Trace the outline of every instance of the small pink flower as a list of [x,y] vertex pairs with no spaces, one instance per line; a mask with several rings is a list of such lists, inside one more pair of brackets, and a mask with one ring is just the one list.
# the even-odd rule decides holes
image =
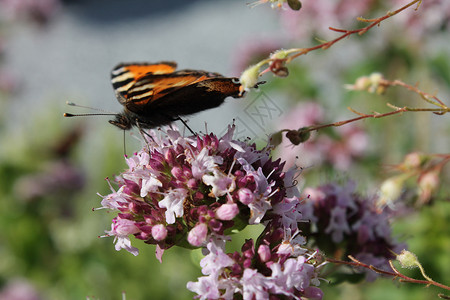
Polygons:
[[125,249],[129,252],[136,256],[140,251],[136,248],[131,246],[131,242],[128,235],[137,233],[140,231],[133,221],[125,219],[117,219],[117,218],[113,220],[110,231],[106,231],[107,234],[111,236],[115,236],[114,243],[115,241],[115,247],[116,251],[120,251],[121,249]]
[[202,180],[204,183],[212,187],[211,195],[214,197],[219,197],[227,194],[227,192],[232,192],[235,188],[235,181],[232,177],[228,176],[224,173],[217,169],[215,169],[212,175],[208,174],[203,175]]
[[165,214],[166,216],[166,221],[169,225],[175,223],[175,217],[183,217],[183,203],[186,197],[187,193],[186,189],[178,188],[179,189],[174,189],[168,192],[164,198],[164,199],[159,202],[159,207],[167,209]]
[[219,207],[216,211],[216,215],[218,219],[226,221],[232,220],[239,212],[239,208],[237,204],[233,203],[229,203],[231,204],[224,204]]
[[238,197],[240,202],[246,205],[248,205],[254,201],[255,200],[255,196],[251,190],[247,188],[240,188],[238,192]]
[[201,223],[197,225],[189,232],[187,239],[190,244],[194,246],[199,247],[205,242],[208,231],[208,228],[206,224],[202,223]]
[[265,245],[260,245],[258,249],[258,254],[262,262],[267,262],[271,257],[271,252],[269,246]]
[[152,229],[151,234],[152,232],[152,236],[155,240],[160,241],[164,240],[167,236],[168,230],[167,232],[167,228],[164,225],[160,224],[158,224],[152,227]]
[[141,230],[136,226],[134,221],[129,220],[125,219],[116,219],[115,222],[112,227],[112,231],[114,235],[119,236],[128,236],[128,235],[137,233]]

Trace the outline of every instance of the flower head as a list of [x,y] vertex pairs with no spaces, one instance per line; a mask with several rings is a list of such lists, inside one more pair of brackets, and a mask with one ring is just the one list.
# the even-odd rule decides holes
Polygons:
[[[355,192],[355,184],[350,182],[346,185],[329,184],[316,188],[306,188],[303,195],[307,196],[305,203],[301,208],[306,218],[310,217],[315,225],[313,229],[310,223],[302,223],[300,227],[306,235],[314,233],[314,244],[319,245],[321,250],[327,254],[342,252],[342,258],[351,255],[367,264],[380,268],[389,269],[388,261],[396,257],[392,254],[405,248],[404,244],[398,243],[391,235],[391,230],[389,222],[389,209],[381,210],[376,206],[375,199],[362,197]],[[370,281],[376,278],[377,274],[371,271],[366,273],[366,280]]]
[[212,134],[195,137],[182,137],[178,131],[171,129],[164,135],[158,136],[155,131],[149,131],[152,139],[147,141],[148,145],[131,157],[126,159],[129,169],[116,177],[117,189],[111,187],[112,193],[102,197],[102,207],[118,211],[118,216],[113,219],[113,229],[107,232],[109,236],[115,236],[116,250],[125,249],[137,255],[137,249],[131,246],[130,235],[147,243],[158,245],[159,253],[175,245],[187,247],[202,247],[212,240],[227,240],[227,234],[246,225],[275,222],[295,231],[302,216],[298,212],[299,198],[291,191],[293,178],[282,171],[284,165],[280,160],[272,161],[268,147],[258,151],[255,146],[231,139],[235,128],[231,127],[221,139]]
[[[199,278],[197,282],[188,282],[187,288],[196,293],[200,299],[232,299],[236,297],[246,299],[270,299],[275,296],[284,296],[294,299],[299,299],[303,296],[321,300],[323,293],[318,287],[317,272],[318,261],[312,262],[309,256],[279,253],[273,245],[281,242],[282,236],[271,233],[265,235],[256,252],[253,240],[247,240],[242,247],[241,252],[225,253],[223,248],[211,242],[208,245],[209,254],[201,261],[203,277]],[[268,228],[276,229],[269,225]]]

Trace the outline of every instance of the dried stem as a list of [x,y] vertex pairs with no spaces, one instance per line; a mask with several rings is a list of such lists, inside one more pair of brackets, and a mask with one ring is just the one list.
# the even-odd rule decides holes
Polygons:
[[346,124],[364,119],[371,118],[381,118],[394,115],[400,114],[404,112],[432,112],[438,115],[443,115],[450,112],[450,108],[443,103],[437,96],[421,91],[417,86],[413,86],[405,83],[400,80],[391,81],[384,79],[380,80],[379,85],[385,88],[389,86],[400,86],[405,88],[420,95],[423,100],[429,103],[437,106],[439,108],[414,108],[405,106],[403,107],[398,107],[387,102],[387,106],[395,110],[385,113],[381,113],[375,112],[371,114],[365,114],[357,111],[349,107],[347,109],[360,116],[355,118],[347,120],[335,122],[334,123],[311,126],[302,129],[303,132],[310,132],[329,127],[338,127]]
[[377,268],[372,265],[368,265],[358,260],[350,255],[349,258],[352,262],[347,261],[343,261],[330,258],[325,259],[329,262],[336,264],[348,265],[354,267],[361,267],[372,270],[377,273],[392,277],[402,282],[421,284],[428,286],[432,285],[446,290],[450,290],[450,287],[435,281],[430,278],[427,280],[421,280],[412,278],[405,275],[396,269],[391,260],[389,262],[390,266],[393,271],[388,271]]
[[400,80],[389,81],[384,79],[380,80],[380,85],[382,85],[386,87],[389,86],[400,86],[405,88],[420,95],[422,99],[429,103],[437,106],[443,109],[443,114],[450,111],[449,110],[449,109],[437,96],[421,91],[416,85],[414,86],[407,84]]
[[357,34],[361,35],[365,33],[372,28],[378,25],[383,21],[391,17],[412,6],[417,3],[419,7],[422,0],[414,0],[408,4],[398,9],[393,12],[387,12],[384,16],[374,19],[370,19],[358,18],[359,21],[366,22],[371,24],[363,28],[358,29],[354,30],[338,29],[337,28],[329,27],[329,29],[336,32],[343,33],[342,35],[332,40],[313,47],[307,48],[296,49],[296,53],[291,56],[287,58],[287,63],[288,62],[297,57],[306,54],[311,51],[319,49],[326,49],[330,47],[337,42],[353,34]]

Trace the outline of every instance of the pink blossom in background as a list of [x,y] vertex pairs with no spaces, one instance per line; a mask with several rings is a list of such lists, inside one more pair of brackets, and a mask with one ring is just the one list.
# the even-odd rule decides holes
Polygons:
[[30,19],[39,23],[44,24],[50,20],[56,13],[60,9],[60,4],[59,0],[0,0],[0,19],[8,20],[23,19]]
[[271,53],[278,49],[282,48],[283,43],[281,41],[277,41],[277,38],[271,37],[272,38],[250,39],[242,41],[234,52],[233,63],[233,74],[237,76],[243,72],[247,67],[259,61],[268,57],[270,53]]
[[21,278],[15,278],[17,279],[12,279],[5,283],[0,291],[0,300],[38,300],[42,299],[36,289],[28,280]]
[[[306,102],[298,105],[292,109],[290,113],[286,114],[281,121],[278,129],[299,129],[299,128],[318,124],[323,120],[324,116],[323,108],[319,104],[312,102]],[[313,163],[320,160],[320,156],[318,152],[308,151],[308,142],[295,146],[290,143],[290,141],[283,137],[283,142],[278,147],[278,151],[277,155],[286,161],[285,169],[288,169],[297,164],[298,159],[296,158],[301,154],[301,161],[298,163]],[[314,135],[310,138],[314,138]]]
[[373,5],[374,0],[360,0],[356,1],[348,0],[336,0],[332,1],[326,0],[307,0],[302,2],[302,7],[299,11],[287,10],[281,11],[281,22],[288,34],[294,39],[306,38],[316,36],[320,38],[327,38],[335,35],[327,28],[331,27],[340,28],[348,28],[348,26],[354,26],[357,17],[366,16]]
[[[409,10],[397,15],[393,20],[396,24],[401,24],[404,28],[403,32],[407,31],[408,37],[417,40],[422,38],[429,32],[448,29],[450,25],[450,1],[446,0],[429,0],[425,1],[422,1],[418,11],[411,9]],[[407,0],[395,0],[389,3],[393,8],[399,8],[411,2]]]
[[[383,269],[390,270],[389,261],[395,257],[394,253],[398,253],[405,248],[406,244],[398,242],[392,235],[390,223],[392,219],[392,210],[387,208],[380,210],[376,205],[376,198],[363,196],[356,192],[356,184],[350,181],[342,185],[331,183],[314,188],[308,187],[303,191],[304,203],[301,207],[303,218],[310,218],[311,223],[301,223],[302,232],[308,236],[314,235],[314,245],[320,245],[320,249],[327,255],[334,255],[339,252],[343,259],[350,254],[365,263]],[[374,281],[379,275],[370,270],[364,270],[366,281]]]
[[[0,67],[0,93],[4,93],[9,94],[14,92],[18,89],[19,85],[18,79],[13,74],[11,71]],[[2,47],[1,43],[1,39],[0,42],[0,48]],[[1,53],[2,49],[0,49],[0,55],[3,54]]]
[[[283,137],[283,141],[278,147],[278,156],[286,161],[285,170],[295,165],[305,167],[327,163],[340,170],[347,170],[351,165],[353,160],[364,155],[368,146],[368,135],[363,130],[352,123],[339,127],[333,128],[337,137],[332,137],[321,131],[317,132],[313,132],[309,140],[299,145],[295,146],[287,139]],[[281,121],[278,129],[291,129],[296,130],[303,127],[325,123],[324,112],[323,108],[317,103],[314,102],[298,103],[297,106]]]
[[346,125],[334,128],[341,139],[337,140],[334,140],[325,135],[320,135],[315,143],[322,144],[326,160],[339,170],[347,170],[351,165],[354,158],[363,156],[368,147],[368,136],[366,132],[352,123]]

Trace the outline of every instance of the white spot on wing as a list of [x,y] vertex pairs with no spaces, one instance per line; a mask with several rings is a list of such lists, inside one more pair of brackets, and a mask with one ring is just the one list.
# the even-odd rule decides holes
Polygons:
[[124,92],[129,90],[130,87],[131,89],[131,85],[132,87],[134,83],[132,80],[131,82],[116,89],[117,92]]
[[152,96],[153,94],[153,90],[149,91],[145,93],[137,95],[132,97],[131,99],[135,100],[136,99],[140,99]]
[[112,81],[110,82],[114,83],[118,82],[125,81],[128,79],[130,79],[134,78],[133,74],[129,72],[128,72],[126,73],[125,73],[121,75],[116,76],[110,80]]
[[113,75],[117,75],[122,73],[126,70],[124,69],[126,68],[122,67],[121,68],[113,70],[112,73]]

